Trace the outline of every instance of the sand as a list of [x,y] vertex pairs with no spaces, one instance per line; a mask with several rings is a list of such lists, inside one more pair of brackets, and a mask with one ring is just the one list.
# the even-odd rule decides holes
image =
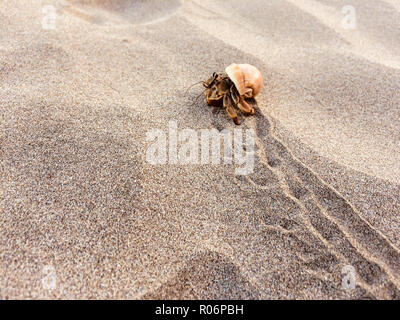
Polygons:
[[[400,77],[399,6],[395,0],[352,1],[357,20],[355,29],[344,29],[342,7],[349,3],[340,0],[268,1],[132,1],[124,0],[18,1],[2,0],[0,6],[0,111],[1,128],[0,249],[0,298],[117,299],[400,299]],[[151,165],[146,159],[146,132],[156,128],[167,131],[169,120],[177,121],[179,128],[233,130],[235,126],[223,110],[206,106],[204,99],[196,100],[202,89],[195,86],[185,95],[188,86],[222,70],[232,62],[254,64],[264,75],[264,87],[254,116],[243,118],[240,128],[253,130],[256,134],[255,171],[247,176],[236,176],[232,165]],[[51,4],[56,8],[55,29],[43,29],[43,6]],[[348,269],[354,267],[355,288],[348,288],[342,284]]]

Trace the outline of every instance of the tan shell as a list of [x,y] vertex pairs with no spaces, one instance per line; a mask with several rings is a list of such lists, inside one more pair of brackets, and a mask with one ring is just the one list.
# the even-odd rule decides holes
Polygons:
[[225,71],[230,79],[233,81],[240,95],[249,98],[253,98],[257,96],[261,90],[263,83],[263,79],[260,71],[255,67],[251,65],[247,64],[237,64],[233,63],[225,69]]

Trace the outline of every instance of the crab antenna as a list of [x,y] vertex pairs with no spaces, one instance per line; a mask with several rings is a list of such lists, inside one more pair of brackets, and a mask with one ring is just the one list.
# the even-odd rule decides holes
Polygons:
[[197,103],[199,98],[201,97],[208,88],[204,89],[194,100],[194,104],[199,105]]
[[187,88],[184,94],[185,95],[188,93],[189,89],[193,88],[192,87],[201,83],[203,83],[203,81],[200,81],[192,85]]
[[196,103],[197,101],[200,97],[200,96],[204,94],[204,92],[209,88],[204,89],[196,98],[195,101]]

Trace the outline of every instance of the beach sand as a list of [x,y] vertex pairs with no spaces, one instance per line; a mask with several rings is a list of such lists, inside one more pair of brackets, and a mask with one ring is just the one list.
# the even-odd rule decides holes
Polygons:
[[[0,76],[1,164],[0,213],[0,298],[121,299],[400,299],[400,8],[396,0],[352,0],[356,21],[354,29],[344,28],[342,8],[349,2],[340,0],[202,1],[134,1],[122,0],[20,1],[2,0],[0,6]],[[151,165],[146,159],[146,132],[156,128],[167,132],[169,121],[176,121],[180,129],[237,129],[223,110],[207,106],[203,98],[196,100],[203,87],[194,87],[185,95],[186,88],[233,63],[252,63],[263,73],[264,84],[254,116],[242,118],[241,129],[254,129],[256,146],[255,170],[247,176],[236,176],[233,165]],[[348,288],[342,284],[349,269],[354,270],[355,288]],[[55,10],[54,29],[47,17],[50,3]]]

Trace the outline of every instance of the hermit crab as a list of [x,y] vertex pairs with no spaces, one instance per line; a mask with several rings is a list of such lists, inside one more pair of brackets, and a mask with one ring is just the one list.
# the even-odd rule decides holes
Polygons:
[[261,90],[263,83],[263,79],[259,70],[254,66],[247,64],[237,64],[233,63],[226,68],[225,72],[219,73],[214,72],[210,78],[202,83],[205,88],[205,95],[208,104],[214,106],[223,106],[232,120],[237,126],[241,123],[234,106],[237,106],[244,115],[254,115],[254,108],[245,100],[251,98],[255,98]]

